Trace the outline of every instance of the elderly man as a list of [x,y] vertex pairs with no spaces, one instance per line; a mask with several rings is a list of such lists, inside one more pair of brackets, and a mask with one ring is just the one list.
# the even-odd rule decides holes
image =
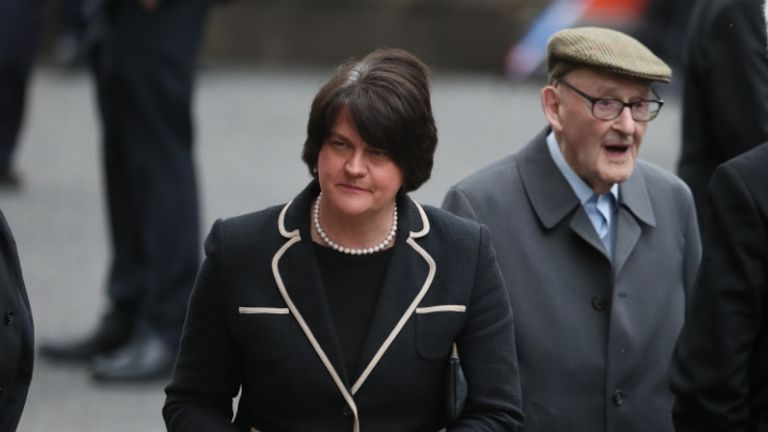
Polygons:
[[683,323],[686,296],[698,267],[701,252],[694,204],[688,188],[674,176],[636,158],[649,121],[656,117],[663,103],[651,86],[654,81],[669,82],[671,69],[639,42],[619,32],[596,28],[576,28],[557,32],[548,43],[549,84],[540,91],[541,103],[549,125],[518,153],[488,166],[449,189],[444,208],[488,225],[514,309],[526,429],[531,432],[623,432],[672,431],[671,408],[673,399],[667,383],[667,370],[677,335]]

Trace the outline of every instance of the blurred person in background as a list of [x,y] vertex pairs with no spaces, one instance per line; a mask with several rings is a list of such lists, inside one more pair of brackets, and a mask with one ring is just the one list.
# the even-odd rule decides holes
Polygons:
[[43,0],[1,0],[0,5],[0,189],[17,189],[20,184],[19,174],[14,168],[13,159],[19,138],[24,116],[28,83],[36,53],[39,32],[42,19]]
[[480,170],[450,189],[444,200],[444,208],[488,226],[514,311],[526,429],[530,432],[671,432],[672,394],[668,387],[668,365],[684,316],[685,302],[699,264],[700,246],[693,200],[686,185],[668,172],[637,158],[650,121],[658,116],[663,103],[651,84],[671,81],[671,69],[637,40],[615,30],[587,27],[564,30],[553,35],[547,46],[549,82],[540,92],[541,103],[548,125],[520,151]]
[[[677,344],[670,374],[671,387],[676,396],[673,417],[677,432],[768,432],[768,292],[768,159],[767,142],[721,165],[715,170],[708,188],[708,223],[703,230],[704,252],[702,265],[688,308],[685,325]],[[755,52],[756,60],[764,61],[766,53]],[[763,6],[768,21],[768,1]],[[752,1],[742,1],[751,6]]]
[[69,68],[74,68],[82,65],[85,60],[86,51],[85,30],[86,23],[84,16],[85,0],[60,0],[58,6],[56,26],[56,34],[53,43],[52,61],[57,66]]
[[682,145],[677,171],[693,192],[702,229],[707,225],[706,196],[707,186],[716,166],[768,140],[768,50],[766,46],[766,30],[762,15],[763,0],[700,0],[694,12],[684,54],[684,89],[682,111]]
[[199,263],[198,203],[193,155],[193,130],[192,107],[194,79],[205,20],[211,0],[91,0],[85,5],[90,35],[95,45],[90,48],[91,63],[95,77],[102,133],[112,257],[107,284],[108,310],[91,333],[80,339],[43,344],[41,355],[54,360],[91,363],[93,378],[106,381],[163,378],[169,375],[178,345],[186,306]]
[[30,306],[23,279],[16,245],[2,211],[0,211],[0,432],[15,432],[22,414],[33,372],[34,347],[34,333]]
[[[437,135],[431,108],[427,66],[403,50],[384,49],[343,65],[313,98],[302,157],[314,180],[289,203],[215,223],[206,241],[206,256],[191,297],[181,345],[163,411],[168,431],[425,431],[452,430],[517,431],[522,424],[512,313],[486,228],[431,207],[419,205],[407,195],[430,178]],[[453,342],[457,345],[469,390],[460,416],[450,425],[446,405],[446,376]],[[241,391],[234,420],[231,402]]]

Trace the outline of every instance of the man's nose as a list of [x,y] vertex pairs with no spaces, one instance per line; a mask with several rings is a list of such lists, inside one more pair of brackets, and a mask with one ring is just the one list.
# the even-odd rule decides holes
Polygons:
[[633,119],[631,109],[629,106],[624,106],[619,116],[615,119],[613,124],[613,128],[625,134],[630,135],[634,133],[636,125],[636,121]]

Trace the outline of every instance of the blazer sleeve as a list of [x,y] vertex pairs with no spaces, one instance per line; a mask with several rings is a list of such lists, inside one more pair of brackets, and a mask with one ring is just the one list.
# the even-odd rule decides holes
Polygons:
[[168,431],[201,432],[222,432],[240,430],[232,424],[232,403],[239,390],[241,367],[239,353],[228,324],[226,306],[226,282],[223,278],[220,234],[222,222],[216,221],[205,243],[206,257],[197,278],[189,303],[178,355],[170,384],[166,388],[167,396],[163,414]]
[[[8,287],[0,287],[0,289],[7,289],[5,295],[0,295],[0,313],[4,314],[9,310],[14,313],[16,319],[3,330],[13,333],[16,326],[20,327],[19,336],[8,339],[0,336],[0,355],[7,355],[6,360],[13,357],[10,353],[18,349],[18,362],[13,362],[0,362],[0,366],[7,366],[11,363],[13,368],[9,371],[3,371],[11,373],[11,380],[8,384],[0,383],[6,386],[0,393],[0,431],[14,431],[18,426],[24,409],[33,372],[34,354],[34,330],[31,311],[15,243],[10,229],[1,210],[0,211],[0,278],[0,284],[6,283]],[[10,346],[2,346],[9,340],[19,344]],[[5,304],[5,299],[11,300],[9,304]]]
[[710,219],[705,228],[704,258],[694,291],[690,299],[686,321],[676,347],[670,372],[671,388],[676,397],[673,413],[673,419],[678,432],[711,430],[746,431],[749,412],[746,398],[749,393],[748,372],[751,352],[760,329],[761,294],[768,285],[766,270],[766,229],[751,197],[749,190],[735,170],[728,163],[718,168],[710,184]]
[[514,332],[513,317],[506,290],[491,244],[488,229],[482,226],[481,231],[473,291],[467,309],[467,321],[461,335],[457,340],[459,354],[468,385],[468,396],[461,418],[450,431],[515,431],[521,429],[524,422]]

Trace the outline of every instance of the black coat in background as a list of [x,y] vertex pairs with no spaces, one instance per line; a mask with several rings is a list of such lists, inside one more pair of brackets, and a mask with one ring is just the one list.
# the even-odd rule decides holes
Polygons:
[[33,328],[29,302],[22,275],[15,243],[2,212],[0,210],[0,432],[16,431],[25,403],[32,375],[34,351]]
[[709,188],[710,224],[704,233],[704,255],[698,279],[690,301],[685,324],[676,348],[671,370],[671,386],[677,398],[674,410],[674,422],[678,432],[706,432],[767,431],[768,425],[768,143],[722,165],[716,170]]
[[[261,431],[374,432],[436,432],[445,427],[446,372],[452,341],[456,341],[469,387],[467,401],[460,420],[450,431],[516,431],[523,424],[512,313],[487,229],[437,209],[419,206],[404,194],[398,198],[399,231],[362,350],[356,377],[348,376],[325,293],[310,232],[311,203],[320,191],[315,182],[287,205],[215,223],[206,243],[206,257],[191,298],[181,345],[163,413],[169,432]],[[241,391],[233,425],[232,399]]]
[[684,86],[682,144],[678,173],[694,194],[701,228],[706,225],[706,197],[707,185],[716,166],[768,140],[768,54],[765,24],[762,10],[763,0],[700,0],[691,22],[689,36],[684,55]]

